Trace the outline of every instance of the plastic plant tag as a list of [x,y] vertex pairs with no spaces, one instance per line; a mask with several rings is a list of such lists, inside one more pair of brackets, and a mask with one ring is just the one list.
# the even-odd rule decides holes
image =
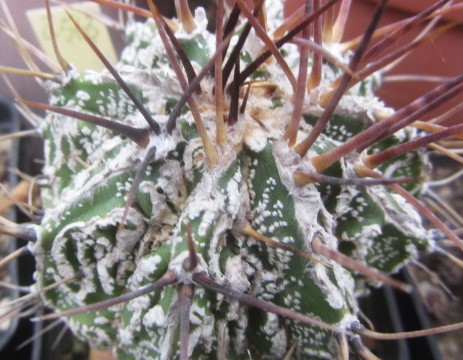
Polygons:
[[[91,2],[83,2],[69,6],[55,6],[51,8],[54,27],[59,48],[65,59],[74,65],[78,70],[83,71],[90,69],[95,71],[102,70],[104,66],[92,51],[73,25],[66,12],[69,12],[86,31],[93,41],[111,62],[115,63],[117,59],[117,55],[111,40],[108,29],[102,22],[98,21],[98,16],[102,13],[99,5]],[[49,31],[46,8],[40,8],[27,11],[27,16],[43,50],[49,57],[56,59]]]

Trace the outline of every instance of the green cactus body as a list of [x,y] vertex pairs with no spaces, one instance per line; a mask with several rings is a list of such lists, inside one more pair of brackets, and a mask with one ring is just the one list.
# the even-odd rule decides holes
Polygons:
[[[202,143],[188,109],[182,113],[172,134],[152,134],[146,149],[106,129],[54,114],[48,115],[42,127],[46,150],[45,172],[51,184],[42,193],[45,213],[35,251],[37,259],[37,288],[42,288],[74,274],[83,273],[78,281],[62,285],[44,294],[46,304],[60,311],[83,306],[134,291],[159,279],[168,269],[176,273],[180,282],[192,282],[180,265],[188,254],[185,224],[190,222],[201,269],[218,283],[334,325],[343,333],[357,320],[356,290],[354,276],[334,261],[314,254],[321,261],[313,262],[263,243],[240,232],[239,224],[248,224],[261,234],[296,249],[312,254],[311,241],[317,233],[327,247],[339,250],[374,268],[387,272],[395,271],[432,245],[418,215],[405,201],[380,185],[370,188],[319,184],[297,187],[292,177],[294,171],[312,171],[311,157],[329,150],[375,122],[375,113],[390,111],[371,94],[376,78],[370,78],[344,95],[328,129],[317,140],[312,150],[302,159],[289,147],[283,135],[293,109],[291,88],[278,65],[269,61],[252,77],[266,80],[277,88],[271,95],[264,90],[252,91],[245,111],[228,131],[228,143],[218,146],[219,163],[214,168],[207,164]],[[197,286],[190,314],[190,354],[193,359],[242,358],[249,350],[254,358],[282,358],[293,343],[297,342],[296,358],[330,359],[336,356],[338,349],[332,332],[292,321],[259,309],[250,308]],[[179,333],[176,288],[168,286],[120,305],[100,311],[71,316],[68,323],[77,335],[99,348],[115,347],[120,359],[169,359],[178,356]],[[129,41],[118,68],[120,74],[163,129],[170,113],[182,94],[155,26],[149,22],[133,24],[126,35]],[[129,99],[107,72],[77,74],[71,71],[60,86],[50,88],[51,104],[94,114],[139,128],[146,128],[146,123]],[[176,34],[195,67],[203,66],[215,52],[215,36],[205,30],[204,12],[198,10],[196,16],[197,29],[190,35],[180,31]],[[323,109],[318,105],[321,92],[340,71],[327,62],[323,67],[323,82],[304,103],[303,118],[298,136],[302,139],[309,131]],[[202,93],[195,95],[205,126],[213,139],[215,132],[214,79],[207,78],[201,83]],[[388,176],[418,176],[425,167],[421,156],[412,154],[385,165],[380,170]],[[157,153],[144,173],[123,229],[120,225],[129,192],[140,163],[154,145]],[[352,154],[329,168],[326,173],[341,178],[355,177],[353,166],[359,160],[360,154]],[[243,67],[247,57],[254,58],[259,47],[257,38],[252,37],[242,56]],[[293,45],[285,45],[282,52],[290,65],[297,64],[298,49]],[[267,1],[270,16],[277,25],[281,6],[278,1]],[[410,136],[408,129],[388,138],[389,143],[405,142]],[[343,55],[345,63],[350,55]]]

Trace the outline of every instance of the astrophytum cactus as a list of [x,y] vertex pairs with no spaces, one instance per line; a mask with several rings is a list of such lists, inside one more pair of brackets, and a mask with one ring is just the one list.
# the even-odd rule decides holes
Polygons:
[[[38,129],[45,140],[45,162],[43,173],[47,180],[42,189],[43,217],[39,224],[31,226],[37,239],[28,246],[37,261],[35,289],[47,307],[57,312],[47,317],[64,317],[75,334],[96,348],[112,348],[120,359],[238,359],[248,355],[253,359],[280,359],[291,353],[293,358],[318,359],[347,358],[344,342],[355,344],[354,349],[366,356],[358,334],[374,334],[359,322],[357,298],[369,288],[386,282],[405,291],[409,288],[384,274],[395,272],[423,252],[436,249],[433,233],[423,227],[421,216],[433,217],[415,198],[425,190],[421,184],[428,166],[423,144],[460,131],[440,126],[426,137],[410,124],[437,98],[443,103],[462,82],[458,76],[400,111],[394,112],[372,93],[382,78],[374,50],[366,50],[372,37],[385,48],[406,25],[398,26],[378,39],[374,30],[386,1],[382,1],[354,51],[344,49],[331,29],[345,20],[346,9],[341,7],[337,22],[321,21],[327,13],[334,15],[333,2],[316,1],[291,19],[284,20],[282,1],[257,1],[253,9],[239,0],[229,13],[218,0],[216,33],[209,33],[204,10],[198,7],[193,17],[181,1],[177,2],[180,20],[165,20],[150,1],[148,11],[109,1],[100,2],[149,17],[147,21],[128,23],[126,31],[127,44],[117,65],[99,73],[89,71],[81,73],[66,65],[59,82],[45,82],[51,104],[21,103],[49,111]],[[433,222],[461,247],[461,241],[437,219]],[[430,17],[448,1],[443,1],[420,18]],[[76,23],[76,29],[92,44],[85,31]],[[366,51],[369,61],[361,63]],[[104,55],[93,49],[105,63]]]

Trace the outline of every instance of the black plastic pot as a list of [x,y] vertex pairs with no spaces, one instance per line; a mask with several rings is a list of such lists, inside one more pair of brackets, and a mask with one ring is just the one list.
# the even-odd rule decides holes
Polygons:
[[[5,98],[0,98],[0,133],[3,134],[13,133],[19,130],[19,118],[16,110],[10,101]],[[7,327],[0,331],[0,354],[7,347],[17,330],[19,322],[18,319],[10,319],[7,323]],[[12,284],[19,284],[19,275],[18,262],[15,260],[10,263],[7,269],[9,280]],[[19,295],[19,290],[12,288],[0,288],[0,299],[6,298],[10,300],[16,299]],[[18,158],[18,146],[17,141],[13,141],[11,145],[9,163],[9,167],[16,167]],[[16,175],[9,170],[6,174],[6,180],[11,187],[15,185],[17,181]],[[10,253],[17,249],[18,244],[15,238],[10,237],[8,240],[8,253]],[[15,213],[11,210],[6,215],[10,220],[15,221],[16,217]],[[6,357],[0,356],[3,360]]]
[[[55,360],[61,360],[65,358],[76,360],[83,360],[87,358],[85,346],[80,344],[80,351],[75,349],[76,341],[68,330],[63,336],[63,325],[59,326],[40,335],[49,323],[37,322],[31,322],[29,318],[13,318],[4,332],[0,330],[0,360]],[[41,158],[42,146],[40,138],[28,138],[20,142],[13,140],[9,164],[10,168],[18,167],[24,172],[30,174],[39,174],[41,166],[36,160]],[[10,263],[8,267],[9,282],[14,285],[27,286],[33,283],[32,277],[35,270],[35,263],[32,255],[24,255]],[[11,100],[0,97],[0,133],[4,134],[16,132],[20,129],[21,125],[20,117]],[[0,299],[7,297],[9,301],[18,298],[20,294],[17,289],[0,289]],[[26,244],[22,239],[9,238],[8,254]],[[13,221],[21,222],[31,220],[11,209],[8,218]],[[7,175],[7,181],[12,188],[17,182],[17,176],[11,170]],[[25,346],[21,346],[24,342],[33,339]]]
[[[381,288],[372,290],[371,295],[361,300],[361,308],[365,315],[372,321],[377,331],[387,333],[394,333],[424,329],[429,328],[432,326],[427,312],[422,303],[418,294],[415,289],[409,294],[385,286]],[[413,360],[417,359],[436,360],[442,360],[435,336],[429,336],[412,339],[392,341],[380,341],[369,344],[373,349],[375,354],[384,360]],[[402,270],[395,278],[406,283],[413,284],[411,277],[406,270]]]

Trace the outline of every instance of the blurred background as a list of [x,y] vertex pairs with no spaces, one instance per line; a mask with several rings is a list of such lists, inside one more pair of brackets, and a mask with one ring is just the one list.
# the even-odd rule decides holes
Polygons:
[[[432,80],[430,76],[444,78],[458,74],[463,72],[463,62],[461,58],[463,51],[463,10],[445,15],[443,22],[455,22],[459,24],[440,37],[427,44],[421,46],[408,55],[389,73],[385,83],[378,91],[378,95],[385,100],[388,105],[398,108],[407,104],[428,90],[436,86],[437,82],[433,81],[414,80],[402,81],[396,75],[426,75],[428,80]],[[352,2],[352,8],[343,40],[351,39],[363,32],[372,14],[376,0],[357,0]],[[44,1],[16,0],[8,2],[8,6],[22,36],[33,44],[38,45],[37,39],[24,12],[29,9],[43,7]],[[387,24],[398,21],[418,12],[436,1],[430,0],[390,0],[388,10],[381,20],[381,25]],[[46,101],[46,96],[38,84],[27,77],[8,75],[19,93],[25,98],[41,101]],[[8,66],[25,67],[23,62],[10,39],[0,31],[0,64]],[[171,17],[175,15],[174,1],[156,0],[160,9],[166,16]],[[191,0],[191,7],[204,6],[209,9],[209,15],[212,20],[215,8],[215,0]],[[118,29],[110,29],[111,36],[116,52],[120,52],[123,42],[123,36]],[[304,0],[287,0],[285,10],[287,15],[295,11],[304,4]],[[11,96],[10,92],[6,87],[4,81],[0,77],[0,96]],[[102,7],[104,14],[117,20],[117,12],[106,7]],[[463,95],[448,103],[445,108],[450,108],[463,101]],[[419,27],[408,36],[415,37],[424,27]],[[452,122],[459,122],[462,112],[452,117]],[[136,0],[137,5],[146,6],[145,0]],[[441,108],[429,114],[430,117],[442,112]],[[72,0],[64,2],[69,3],[77,2]],[[458,3],[463,1],[454,1]]]
[[[444,16],[442,22],[455,22],[456,26],[437,39],[416,49],[388,73],[384,84],[378,90],[378,94],[387,104],[396,108],[406,105],[438,84],[431,76],[440,80],[463,73],[463,10]],[[26,15],[26,10],[44,7],[44,1],[17,0],[8,2],[0,0],[3,6],[8,3],[8,7],[21,35],[35,46],[39,46],[38,40]],[[343,39],[348,40],[362,34],[372,14],[376,1],[372,0],[354,0]],[[18,169],[30,175],[40,174],[42,152],[42,145],[39,138],[29,137],[20,142]],[[418,12],[436,1],[430,0],[390,0],[387,12],[381,20],[381,25],[389,24],[398,21]],[[36,81],[26,76],[8,75],[9,80],[17,92],[25,99],[43,102],[47,101],[47,94]],[[21,68],[26,68],[25,64],[11,40],[4,32],[0,30],[0,65]],[[440,307],[434,311],[442,314],[444,323],[458,319],[454,317],[461,309],[460,301],[447,307],[448,303],[431,299],[428,306]],[[124,39],[122,31],[115,26],[109,28],[111,42],[117,55],[122,50]],[[211,29],[214,24],[215,0],[191,0],[191,7],[206,6],[211,22]],[[453,268],[446,273],[449,280],[453,281],[452,289],[456,293],[462,292],[463,276],[460,272],[454,272]],[[157,0],[155,1],[164,15],[171,17],[175,15],[174,1]],[[17,352],[12,352],[20,341],[20,340],[0,354],[0,359],[30,358],[30,351],[24,356]],[[428,114],[428,118],[463,103],[463,95],[460,95],[444,106]],[[287,0],[284,14],[289,15],[303,6],[304,0]],[[1,76],[0,78],[0,97],[11,100],[14,96]],[[23,284],[30,283],[34,266],[30,260],[24,264],[24,270],[29,269],[23,280]],[[118,16],[117,12],[107,7],[102,7],[103,14],[117,23]],[[453,123],[462,123],[463,111],[459,111],[449,121]],[[32,332],[30,328],[20,327],[22,337],[29,337]],[[417,78],[413,80],[400,81],[400,76],[412,76],[424,76],[421,80]],[[427,266],[439,265],[439,260],[431,258]],[[413,37],[423,31],[423,26],[407,36]],[[0,7],[0,18],[5,20],[5,8]],[[145,0],[136,0],[137,5],[146,6]],[[72,342],[74,356],[80,352],[75,349],[77,343]],[[31,127],[22,119],[22,129]],[[458,354],[460,350],[457,346],[453,353]],[[43,343],[44,347],[51,347],[50,343]],[[455,342],[451,342],[446,347],[451,348]],[[445,318],[448,314],[452,314],[453,318]],[[69,0],[64,3],[81,2]],[[447,196],[452,197],[453,189]],[[438,296],[431,292],[431,296]],[[78,56],[87,56],[83,53]]]

